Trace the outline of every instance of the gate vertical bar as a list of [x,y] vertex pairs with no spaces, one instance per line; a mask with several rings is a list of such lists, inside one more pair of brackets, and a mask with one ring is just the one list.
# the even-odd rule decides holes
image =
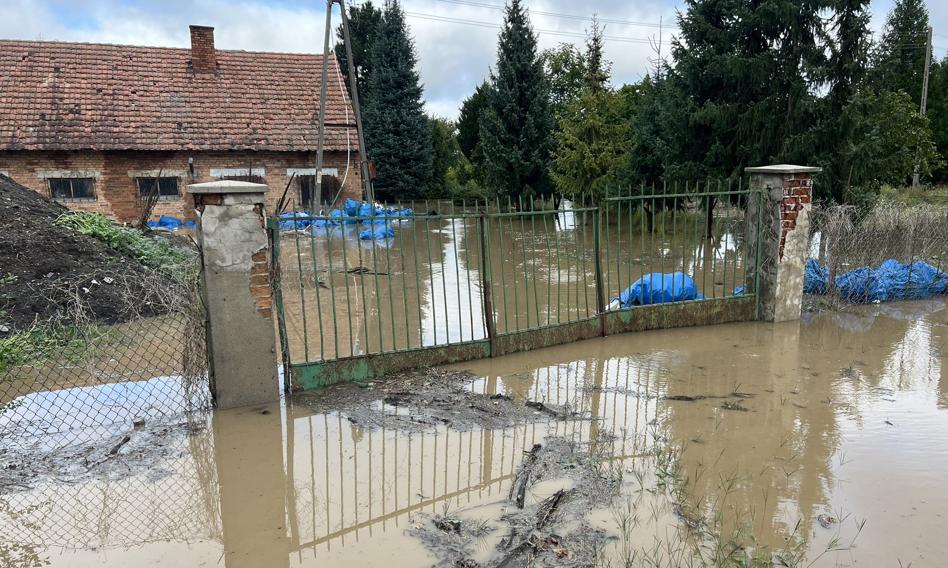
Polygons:
[[285,315],[282,291],[281,268],[280,258],[281,254],[280,239],[281,241],[279,222],[279,218],[269,218],[268,223],[271,255],[270,264],[270,275],[272,290],[276,306],[281,357],[283,365],[283,387],[285,392],[291,392],[291,365],[287,333],[285,321]]
[[597,316],[600,321],[600,335],[605,336],[606,323],[603,281],[602,264],[600,256],[601,240],[601,223],[602,208],[601,204],[597,204],[596,213],[593,219],[594,225],[593,229],[594,233],[594,258],[596,293],[596,304]]
[[490,356],[493,356],[495,352],[495,338],[496,334],[493,305],[492,303],[490,266],[488,234],[488,218],[485,210],[478,218],[477,227],[479,235],[481,258],[481,272],[482,302],[485,321],[485,326],[490,349]]

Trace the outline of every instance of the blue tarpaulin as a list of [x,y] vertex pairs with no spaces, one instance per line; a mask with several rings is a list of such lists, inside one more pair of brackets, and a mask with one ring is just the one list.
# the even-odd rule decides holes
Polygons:
[[193,221],[183,221],[182,219],[170,216],[161,216],[158,221],[147,221],[146,225],[151,228],[160,228],[172,231],[178,230],[182,227],[195,228],[197,224]]
[[364,230],[359,233],[359,238],[363,240],[374,240],[391,238],[395,236],[395,231],[390,227],[379,227],[374,229],[368,229]]
[[642,276],[620,294],[613,302],[618,302],[620,307],[625,308],[636,306],[702,299],[703,297],[697,290],[694,280],[689,276],[681,272],[676,272],[671,274],[653,273]]
[[298,218],[310,216],[309,212],[302,211],[300,212],[285,212],[280,215],[280,229],[285,230],[303,229],[309,226],[313,222],[308,219],[296,219]]
[[[869,303],[913,299],[923,299],[948,293],[948,274],[923,261],[915,261],[905,264],[889,258],[877,268],[861,267],[835,277],[835,285],[837,292],[842,299],[854,303]],[[806,267],[804,286],[804,292],[814,294],[826,294],[829,269],[812,259],[808,259]]]

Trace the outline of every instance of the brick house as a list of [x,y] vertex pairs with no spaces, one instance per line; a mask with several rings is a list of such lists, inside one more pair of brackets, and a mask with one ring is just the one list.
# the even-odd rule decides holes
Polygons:
[[153,214],[193,218],[192,201],[186,197],[187,184],[221,179],[244,179],[268,184],[270,210],[292,179],[287,198],[295,204],[313,205],[319,96],[323,60],[329,63],[323,196],[359,197],[358,141],[352,109],[335,56],[219,50],[214,49],[213,27],[191,26],[191,49],[58,42],[0,40],[0,173],[75,210],[103,212],[122,222],[136,219],[140,214],[141,195],[157,187],[160,197]]

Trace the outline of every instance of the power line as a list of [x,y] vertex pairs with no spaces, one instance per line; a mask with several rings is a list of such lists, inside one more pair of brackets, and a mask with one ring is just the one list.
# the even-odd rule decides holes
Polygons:
[[[480,27],[492,29],[502,29],[502,24],[497,23],[459,18],[416,12],[405,11],[406,16],[414,18],[449,23],[453,23]],[[586,34],[577,32],[573,32],[535,28],[535,31],[540,34],[562,37],[579,38],[587,38]],[[649,38],[640,38],[620,36],[603,35],[603,39],[609,41],[628,43],[649,44]]]
[[[611,18],[596,17],[602,23],[610,23],[621,25],[667,29],[676,31],[677,27],[665,25],[660,23]],[[530,15],[539,15],[579,21],[591,21],[593,16],[558,12],[554,12],[530,9]],[[437,0],[440,2],[464,6],[479,7],[500,10],[504,10],[505,6],[496,4],[471,0]]]

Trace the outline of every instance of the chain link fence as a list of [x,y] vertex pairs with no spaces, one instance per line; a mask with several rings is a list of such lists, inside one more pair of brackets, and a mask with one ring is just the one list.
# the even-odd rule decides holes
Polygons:
[[[846,205],[822,205],[814,207],[811,214],[811,236],[807,275],[807,292],[819,291],[819,296],[810,295],[810,299],[838,308],[845,304],[878,301],[880,288],[897,287],[892,299],[922,298],[942,294],[948,269],[948,206],[935,204],[909,206],[884,201],[869,211]],[[900,273],[887,272],[879,268],[892,259],[905,266]],[[820,280],[825,281],[825,288],[813,283],[815,272],[820,272]],[[882,282],[894,273],[896,282]]]
[[[0,338],[0,452],[5,448],[58,447],[101,437],[103,430],[117,424],[129,425],[146,420],[208,409],[211,404],[205,345],[205,315],[197,285],[197,267],[192,265],[173,277],[159,270],[130,273],[119,268],[94,281],[59,281],[55,287],[46,286],[43,300],[59,306],[54,316]],[[89,301],[98,286],[107,286],[119,291],[120,302],[114,306],[107,323],[92,317]]]

